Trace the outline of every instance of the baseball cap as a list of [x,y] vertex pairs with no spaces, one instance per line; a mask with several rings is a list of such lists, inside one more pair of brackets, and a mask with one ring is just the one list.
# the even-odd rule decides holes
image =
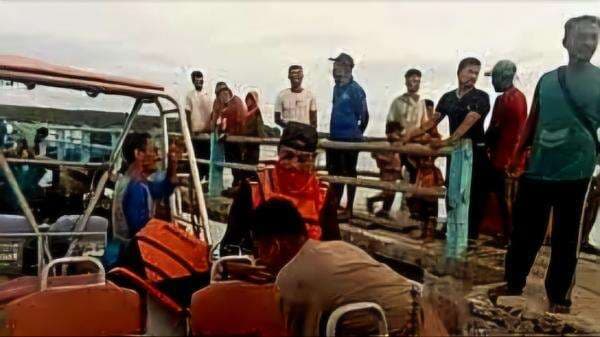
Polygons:
[[347,63],[348,64],[351,66],[354,66],[353,58],[349,55],[345,53],[341,52],[336,58],[329,58],[330,61]]

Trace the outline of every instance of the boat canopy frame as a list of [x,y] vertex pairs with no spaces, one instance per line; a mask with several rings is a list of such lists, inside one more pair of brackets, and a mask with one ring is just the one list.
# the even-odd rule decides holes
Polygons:
[[[41,232],[29,205],[9,168],[9,161],[37,165],[49,165],[83,167],[97,167],[105,170],[92,192],[92,196],[82,216],[77,221],[73,232],[83,231],[99,200],[109,178],[116,174],[116,164],[119,159],[125,138],[131,129],[133,122],[144,104],[155,104],[164,122],[166,115],[176,113],[180,120],[181,134],[188,156],[189,166],[199,214],[194,216],[194,205],[192,204],[191,224],[195,234],[202,237],[209,247],[213,246],[204,196],[202,192],[199,173],[186,116],[179,102],[165,91],[162,86],[136,80],[101,74],[71,67],[59,66],[33,59],[19,56],[0,55],[0,79],[10,81],[24,83],[29,90],[38,85],[84,91],[92,98],[100,94],[124,96],[134,98],[135,102],[125,121],[123,128],[107,163],[96,164],[51,160],[28,159],[8,160],[0,150],[0,167],[4,173],[23,213],[38,239],[38,247],[42,248],[42,238],[45,234]],[[38,270],[43,269],[43,253],[49,260],[53,259],[45,245],[42,254],[42,249],[38,249]],[[78,239],[74,238],[65,257],[72,255]],[[168,155],[168,138],[164,138],[164,162],[166,163]],[[161,100],[168,102],[175,107],[166,111]],[[166,130],[167,125],[163,122],[161,126],[163,130],[162,137],[168,137]],[[171,196],[171,206],[175,202]]]

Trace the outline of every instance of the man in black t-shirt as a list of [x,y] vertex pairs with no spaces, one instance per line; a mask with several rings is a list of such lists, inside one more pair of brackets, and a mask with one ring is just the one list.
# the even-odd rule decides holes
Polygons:
[[434,148],[452,145],[462,138],[471,139],[473,146],[473,162],[469,214],[469,239],[476,239],[478,235],[478,227],[483,217],[484,200],[487,189],[487,175],[489,164],[484,144],[484,133],[483,122],[490,109],[489,97],[487,93],[474,87],[481,69],[481,63],[478,59],[470,57],[462,60],[459,64],[457,74],[459,87],[443,95],[438,104],[434,118],[426,122],[418,129],[405,136],[405,141],[409,141],[425,132],[440,123],[443,118],[447,116],[449,120],[451,137],[441,140],[433,140],[429,145]]

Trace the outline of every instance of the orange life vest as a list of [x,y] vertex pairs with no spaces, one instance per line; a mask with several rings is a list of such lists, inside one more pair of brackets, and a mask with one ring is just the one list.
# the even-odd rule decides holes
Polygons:
[[275,198],[280,198],[288,200],[294,204],[307,224],[308,235],[311,239],[320,240],[322,235],[320,215],[324,205],[328,189],[328,185],[317,178],[315,174],[310,173],[304,174],[300,173],[290,174],[286,170],[272,165],[270,165],[257,172],[259,182],[254,181],[250,182],[252,197],[252,207],[256,208],[263,202]]

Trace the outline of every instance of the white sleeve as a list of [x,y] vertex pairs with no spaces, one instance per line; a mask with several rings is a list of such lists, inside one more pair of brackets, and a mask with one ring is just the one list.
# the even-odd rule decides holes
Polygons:
[[191,96],[189,93],[186,95],[185,106],[184,110],[192,111],[192,103]]
[[278,112],[283,113],[283,102],[282,95],[283,97],[283,92],[281,92],[277,95],[274,107],[274,112]]
[[317,106],[316,99],[313,93],[311,91],[310,94],[310,111],[317,111]]

